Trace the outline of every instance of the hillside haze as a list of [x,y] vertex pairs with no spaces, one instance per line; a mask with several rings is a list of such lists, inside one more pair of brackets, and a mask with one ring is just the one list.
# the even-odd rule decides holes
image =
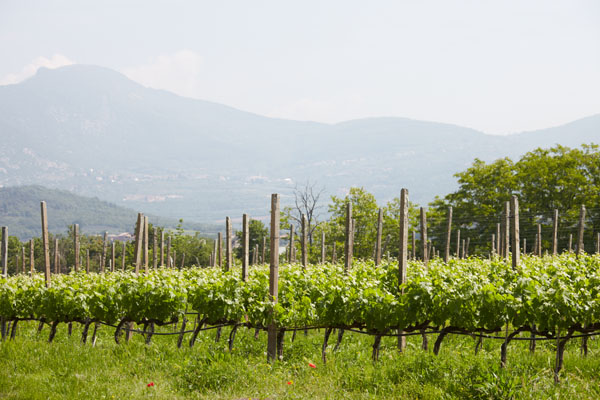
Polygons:
[[548,147],[558,143],[573,147],[583,143],[600,142],[600,114],[554,128],[505,136],[491,136],[475,130],[453,125],[398,118],[373,118],[329,124],[268,118],[215,103],[181,97],[165,91],[146,88],[111,70],[94,66],[74,65],[52,70],[41,68],[35,76],[19,84],[0,87],[0,184],[7,186],[37,184],[98,198],[144,212],[191,221],[216,222],[228,215],[237,217],[246,212],[253,216],[267,215],[270,193],[281,192],[283,205],[291,204],[291,194],[296,183],[302,184],[308,179],[325,188],[326,194],[343,195],[350,186],[363,186],[383,202],[397,196],[401,187],[409,188],[412,200],[423,204],[456,188],[454,173],[465,169],[476,157],[487,160],[508,156],[514,158],[537,147]]

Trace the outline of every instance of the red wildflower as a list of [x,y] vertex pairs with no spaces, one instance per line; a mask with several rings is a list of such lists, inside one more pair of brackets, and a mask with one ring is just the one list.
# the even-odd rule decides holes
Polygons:
[[292,385],[293,383],[293,381],[288,381],[287,383],[288,385]]
[[312,363],[307,364],[310,366],[308,367],[315,368],[316,368],[316,365]]
[[147,384],[147,387],[153,387],[154,386],[154,382],[151,382]]

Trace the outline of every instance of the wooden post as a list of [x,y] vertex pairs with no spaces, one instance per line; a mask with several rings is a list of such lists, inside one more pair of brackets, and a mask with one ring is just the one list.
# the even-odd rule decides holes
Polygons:
[[[277,303],[278,299],[278,278],[279,256],[279,236],[280,214],[279,204],[280,202],[280,196],[277,194],[273,194],[271,200],[271,216],[270,239],[270,244],[271,248],[270,255],[270,263],[269,290],[270,298],[273,304]],[[272,321],[268,327],[268,333],[267,356],[268,361],[274,361],[277,357],[277,326],[275,321]]]
[[158,230],[155,226],[153,229],[153,234],[152,255],[152,267],[153,269],[157,269],[158,261],[158,257],[157,253],[158,249],[158,240],[157,236],[158,234]]
[[470,241],[470,237],[467,237],[466,242],[465,257],[468,258],[469,256],[469,249]]
[[46,287],[50,287],[51,282],[51,278],[49,246],[48,225],[47,213],[47,209],[46,202],[42,200],[41,205],[41,215],[42,237],[42,244],[44,260],[45,272],[45,279]]
[[569,234],[568,249],[569,252],[572,252],[572,246],[573,238],[573,234]]
[[229,271],[232,267],[232,241],[231,234],[232,236],[231,219],[228,217],[226,217],[226,241],[225,245],[226,255],[226,260],[225,271]]
[[249,230],[248,215],[243,213],[242,224],[242,280],[246,282],[248,277],[249,255]]
[[[400,210],[399,233],[399,253],[398,257],[399,279],[398,285],[401,286],[406,282],[408,263],[408,227],[409,223],[408,218],[408,207],[409,201],[407,188],[402,188],[400,196]],[[402,336],[398,336],[398,347],[400,351],[404,351],[406,347],[406,337]],[[401,291],[403,294],[404,290],[402,287]]]
[[[144,218],[142,213],[138,213],[137,222],[135,232],[135,240],[134,259],[135,273],[138,275],[141,262],[142,254],[142,239],[144,224]],[[104,249],[103,251],[103,259],[104,257]]]
[[222,240],[223,242],[222,233],[220,232],[218,232],[217,253],[218,263],[218,267],[222,267],[223,265],[223,251]]
[[122,244],[122,252],[121,265],[122,271],[125,271],[126,261],[126,244],[124,241]]
[[462,242],[461,257],[459,258],[463,259],[465,258],[466,250],[466,240],[464,239],[462,239]]
[[326,261],[326,252],[325,237],[325,233],[323,230],[321,233],[321,263],[325,263]]
[[86,249],[86,273],[90,274],[90,253],[89,249]]
[[305,270],[307,266],[308,262],[308,243],[307,241],[308,237],[308,233],[307,220],[306,215],[302,214],[301,221],[301,231],[302,239],[301,244],[302,258],[302,262],[303,270]]
[[496,254],[496,249],[495,244],[496,246],[495,234],[492,234],[491,241],[491,251],[492,255]]
[[[2,234],[1,251],[1,255],[2,275],[6,278],[8,275],[8,229],[5,225],[1,228]],[[16,273],[16,268],[15,271]]]
[[25,252],[25,248],[26,247],[22,246],[21,253],[22,272],[22,274],[24,274],[26,273],[26,261]]
[[266,236],[264,237],[263,238],[262,250],[261,261],[262,263],[266,263],[266,252],[267,240]]
[[541,257],[542,255],[542,239],[541,228],[541,224],[538,223],[537,226],[537,253],[538,257]]
[[105,273],[105,267],[107,252],[107,250],[108,232],[105,231],[104,234],[103,238],[102,253],[100,263],[100,267],[101,273]]
[[584,247],[584,231],[585,223],[586,209],[584,205],[581,205],[579,218],[578,229],[578,233],[577,254],[578,256],[583,254],[585,250]]
[[501,224],[499,223],[497,223],[496,230],[496,251],[499,257],[500,256],[501,257],[503,253],[502,249],[501,232]]
[[165,240],[164,229],[161,229],[160,240],[160,264],[161,268],[164,268],[165,266],[165,258],[164,260],[165,254]]
[[148,242],[149,238],[149,234],[148,229],[149,221],[147,216],[143,216],[143,241],[142,239],[143,246],[143,261],[144,273],[146,274],[148,273],[149,255],[149,244]]
[[351,247],[352,243],[351,238],[352,232],[352,204],[349,198],[346,207],[346,219],[345,224],[346,224],[344,258],[345,258],[344,265],[344,270],[346,274],[347,274],[352,264],[352,251]]
[[519,205],[517,196],[513,195],[511,199],[510,206],[511,218],[513,219],[512,230],[512,267],[516,272],[519,268],[520,258],[520,252],[519,223]]
[[288,263],[290,263],[295,262],[294,257],[294,225],[290,223],[290,230],[288,244]]
[[30,243],[30,258],[29,256],[30,262],[30,274],[33,275],[35,271],[35,263],[34,244],[34,239],[32,238],[29,243]]
[[57,237],[55,237],[54,246],[54,272],[55,274],[59,274],[60,273],[59,266],[59,241]]
[[504,252],[504,259],[508,259],[510,252],[510,201],[505,202],[504,219],[504,236],[503,240],[505,244],[503,248]]
[[377,230],[376,236],[375,253],[375,265],[379,265],[381,263],[382,253],[382,240],[383,218],[383,211],[380,207],[378,211]]
[[110,267],[111,272],[113,272],[115,271],[116,253],[116,244],[114,240],[113,240],[111,244],[111,269]]
[[527,239],[525,238],[523,238],[523,255],[526,255],[527,253]]
[[171,268],[173,267],[172,263],[171,250],[171,237],[169,234],[167,237],[167,250],[166,255],[167,259],[166,264],[167,268]]
[[216,268],[218,249],[218,236],[217,239],[214,240],[214,244],[213,255],[211,266]]
[[553,229],[552,250],[552,255],[555,256],[557,255],[558,245],[558,217],[559,219],[558,213],[558,209],[554,209],[553,224]]
[[258,258],[259,250],[259,246],[257,242],[255,245],[253,257],[253,264],[255,264],[255,265],[259,263]]
[[461,258],[460,248],[461,246],[461,237],[460,239],[461,234],[461,230],[459,228],[457,231],[457,236],[456,241],[457,239],[456,246],[456,258],[459,259]]
[[73,232],[74,238],[73,236],[74,244],[74,262],[75,266],[74,267],[76,272],[80,271],[79,270],[80,260],[80,249],[79,230],[79,226],[78,224],[74,224]]
[[446,240],[446,244],[444,258],[444,263],[448,263],[450,256],[451,231],[452,223],[453,208],[451,207],[452,206],[448,207],[447,219]]

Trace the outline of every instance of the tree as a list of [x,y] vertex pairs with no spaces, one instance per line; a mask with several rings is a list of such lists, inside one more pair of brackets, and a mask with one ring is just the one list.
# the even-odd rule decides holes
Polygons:
[[317,219],[318,217],[318,211],[322,206],[318,205],[320,197],[324,192],[324,188],[316,188],[317,184],[307,181],[304,185],[300,187],[296,184],[294,191],[294,207],[286,207],[283,209],[283,213],[286,218],[286,222],[291,223],[293,221],[298,228],[301,226],[301,221],[302,215],[305,215],[307,220],[307,229],[308,243],[312,246],[314,232],[318,225]]
[[[249,253],[251,258],[252,253],[257,245],[262,251],[262,247],[264,238],[267,238],[267,243],[269,243],[269,233],[268,229],[264,223],[260,220],[250,219],[248,224],[249,234]],[[235,250],[235,254],[240,260],[243,256],[242,251],[243,251],[242,246],[238,246]],[[242,231],[235,232],[239,242],[241,243],[242,239]]]

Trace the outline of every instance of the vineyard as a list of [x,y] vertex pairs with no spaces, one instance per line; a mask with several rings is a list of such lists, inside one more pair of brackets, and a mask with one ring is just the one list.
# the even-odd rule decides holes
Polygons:
[[399,286],[397,263],[388,260],[377,266],[371,261],[356,262],[346,274],[343,265],[325,263],[304,268],[297,263],[280,267],[279,302],[273,303],[268,295],[269,269],[266,265],[252,267],[245,282],[238,267],[226,272],[213,268],[196,268],[183,270],[157,269],[141,275],[130,272],[99,274],[74,273],[55,277],[50,287],[46,287],[42,274],[14,276],[0,279],[0,315],[11,324],[13,335],[20,320],[37,320],[51,324],[50,341],[54,335],[58,324],[76,322],[85,325],[83,341],[87,338],[88,326],[98,323],[115,327],[114,339],[119,341],[121,332],[132,322],[144,327],[140,329],[149,344],[154,327],[180,322],[181,330],[174,333],[180,346],[185,334],[187,344],[192,345],[201,329],[231,325],[230,347],[235,339],[235,328],[241,325],[263,331],[272,323],[277,326],[280,338],[279,353],[283,357],[282,332],[320,328],[326,333],[322,357],[326,360],[327,341],[332,329],[355,331],[374,335],[373,356],[378,357],[377,344],[381,337],[398,333],[427,335],[437,333],[433,352],[438,352],[444,338],[448,333],[501,338],[502,362],[506,363],[507,345],[523,331],[557,343],[557,359],[561,360],[565,342],[578,334],[592,335],[600,330],[600,256],[564,254],[557,257],[524,257],[519,273],[500,258],[455,260],[445,263],[438,259],[430,262],[427,267],[421,261],[410,262],[407,282]]

